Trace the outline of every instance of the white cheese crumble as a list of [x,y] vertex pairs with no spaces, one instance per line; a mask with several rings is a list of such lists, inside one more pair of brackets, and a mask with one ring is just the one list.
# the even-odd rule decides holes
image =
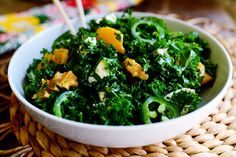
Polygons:
[[157,51],[159,55],[163,55],[167,52],[168,48],[160,48],[158,49],[157,50]]
[[98,64],[95,70],[96,74],[102,79],[110,74],[109,73],[109,72],[106,66],[106,63],[103,63],[106,61],[102,60],[98,63]]
[[102,20],[102,18],[100,18],[96,20],[96,23],[99,24]]
[[174,93],[178,93],[182,91],[189,93],[195,93],[195,90],[190,88],[182,88],[180,89],[179,89],[175,91],[171,92],[164,97],[167,98],[171,98],[172,97]]
[[99,93],[98,91],[99,98],[101,101],[105,101],[105,92],[101,91]]
[[97,42],[96,38],[94,37],[88,37],[83,41],[86,43],[91,45],[92,46],[96,46]]
[[105,18],[107,20],[113,22],[111,23],[116,23],[117,18],[115,14],[113,13],[106,15]]
[[93,77],[89,76],[88,79],[89,84],[90,83],[97,82],[97,80]]

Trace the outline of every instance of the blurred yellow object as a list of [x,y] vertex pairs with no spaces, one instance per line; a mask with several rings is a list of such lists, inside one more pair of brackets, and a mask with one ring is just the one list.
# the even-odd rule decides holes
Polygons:
[[16,14],[9,14],[4,17],[4,18],[0,20],[0,26],[3,30],[7,32],[11,32],[18,33],[27,31],[29,29],[33,29],[39,25],[40,24],[40,20],[36,17],[32,16],[20,16]]
[[34,32],[37,33],[42,32],[40,31],[44,30],[44,26],[40,25],[39,25],[34,28]]

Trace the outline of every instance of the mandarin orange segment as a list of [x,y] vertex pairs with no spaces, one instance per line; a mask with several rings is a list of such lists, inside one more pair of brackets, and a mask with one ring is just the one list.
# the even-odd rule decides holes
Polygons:
[[117,51],[122,54],[126,53],[125,52],[125,50],[123,46],[123,35],[120,31],[110,27],[101,27],[99,28],[98,28],[96,32],[98,36],[97,37],[98,40],[103,39],[106,44],[110,44],[114,46]]

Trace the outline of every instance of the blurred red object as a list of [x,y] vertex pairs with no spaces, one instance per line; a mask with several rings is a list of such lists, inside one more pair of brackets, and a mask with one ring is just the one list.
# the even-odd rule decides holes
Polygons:
[[[84,9],[89,9],[90,8],[94,5],[95,1],[96,0],[82,0],[83,5]],[[74,0],[65,0],[68,5],[72,6],[76,6],[76,1]]]

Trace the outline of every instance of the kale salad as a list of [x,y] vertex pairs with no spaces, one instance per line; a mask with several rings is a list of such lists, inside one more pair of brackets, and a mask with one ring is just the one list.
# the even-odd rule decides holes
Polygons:
[[64,33],[55,40],[51,50],[42,49],[42,58],[33,60],[27,71],[23,87],[26,98],[31,103],[42,110],[59,117],[80,122],[105,125],[132,125],[153,123],[157,122],[164,121],[184,115],[197,109],[201,101],[200,92],[206,88],[210,88],[215,81],[217,65],[211,62],[209,58],[211,52],[207,42],[200,38],[198,32],[192,32],[186,33],[169,31],[164,20],[154,17],[136,17],[132,15],[132,10],[124,11],[122,16],[118,17],[114,14],[110,14],[100,19],[91,20],[89,24],[89,28],[79,28],[77,35],[72,35],[69,31]]

